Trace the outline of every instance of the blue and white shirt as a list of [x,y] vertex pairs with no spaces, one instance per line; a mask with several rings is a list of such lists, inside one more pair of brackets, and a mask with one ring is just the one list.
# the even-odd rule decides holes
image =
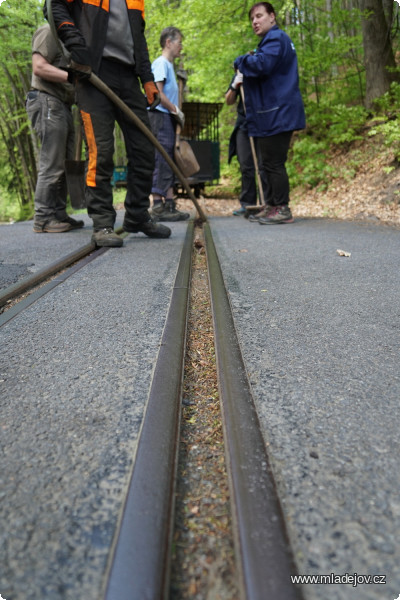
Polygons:
[[[163,92],[171,103],[178,106],[179,98],[179,91],[173,64],[162,55],[154,60],[151,66],[155,82],[162,82],[164,85]],[[168,109],[160,105],[155,109],[167,113],[169,113]]]

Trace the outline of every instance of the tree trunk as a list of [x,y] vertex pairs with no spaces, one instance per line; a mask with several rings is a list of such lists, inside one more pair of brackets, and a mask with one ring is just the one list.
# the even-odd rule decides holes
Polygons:
[[395,3],[391,0],[382,0],[383,8],[387,24],[389,28],[391,28],[393,19],[394,9]]
[[364,52],[364,61],[366,72],[366,95],[365,102],[367,109],[372,106],[374,100],[388,91],[392,82],[400,80],[399,74],[390,71],[396,67],[390,36],[390,32],[384,12],[383,7],[382,0],[360,0],[360,6],[362,13],[362,28]]

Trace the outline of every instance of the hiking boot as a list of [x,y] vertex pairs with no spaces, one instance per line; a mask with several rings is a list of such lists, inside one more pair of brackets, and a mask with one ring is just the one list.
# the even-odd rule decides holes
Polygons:
[[82,220],[77,220],[69,216],[67,218],[63,219],[63,221],[61,222],[68,223],[71,225],[72,229],[76,229],[84,227],[84,221]]
[[124,231],[128,232],[133,233],[143,232],[146,236],[153,238],[168,238],[171,234],[171,229],[161,224],[154,222],[151,218],[149,221],[145,222],[138,223],[130,222],[125,218],[123,223],[123,227]]
[[33,227],[33,231],[37,233],[61,233],[69,231],[73,229],[72,225],[70,223],[63,221],[59,221],[55,219],[51,219],[44,223],[34,223]]
[[170,216],[169,220],[172,221],[187,220],[190,218],[190,214],[182,211],[180,211],[176,208],[176,204],[174,200],[172,200],[166,199],[165,204],[165,209],[170,215]]
[[254,222],[258,222],[259,219],[268,217],[271,212],[275,210],[276,207],[274,207],[270,205],[265,205],[260,211],[256,213],[249,216],[249,221]]
[[151,214],[151,219],[155,222],[161,220],[165,212],[165,207],[164,202],[161,201],[156,204],[155,203],[153,207],[149,212],[150,216]]
[[263,225],[274,224],[291,223],[295,221],[288,205],[282,205],[280,206],[273,207],[273,210],[265,217],[260,217],[258,222]]
[[157,203],[150,212],[153,221],[164,221],[174,222],[179,221],[186,220],[190,218],[190,214],[177,210],[175,202],[172,200],[166,200],[165,203]]
[[98,247],[121,247],[123,244],[123,239],[115,233],[112,227],[105,227],[100,229],[94,229],[91,239]]

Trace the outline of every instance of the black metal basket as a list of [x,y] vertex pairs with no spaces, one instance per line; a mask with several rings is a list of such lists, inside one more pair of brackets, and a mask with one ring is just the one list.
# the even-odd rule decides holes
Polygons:
[[[217,184],[220,176],[220,157],[219,134],[219,113],[222,107],[222,103],[184,102],[182,106],[182,110],[185,115],[185,125],[180,138],[188,141],[191,146],[200,165],[200,171],[193,176],[189,178],[190,185],[196,188],[203,188],[205,184]],[[180,182],[176,182],[177,187]]]

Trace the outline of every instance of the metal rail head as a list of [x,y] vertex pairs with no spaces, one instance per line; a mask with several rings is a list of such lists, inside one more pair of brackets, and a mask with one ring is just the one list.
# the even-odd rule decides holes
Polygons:
[[204,228],[208,266],[220,395],[223,415],[224,436],[231,496],[236,555],[243,600],[303,600],[301,590],[291,583],[291,575],[298,574],[288,538],[285,521],[252,395],[236,332],[231,309],[209,223]]

